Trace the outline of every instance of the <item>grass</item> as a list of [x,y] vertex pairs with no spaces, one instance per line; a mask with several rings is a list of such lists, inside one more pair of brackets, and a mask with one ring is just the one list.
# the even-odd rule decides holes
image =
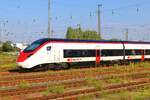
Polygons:
[[58,86],[56,86],[48,87],[47,90],[42,92],[43,95],[46,96],[50,94],[51,93],[57,94],[61,94],[64,93],[65,89],[66,88],[62,85]]
[[12,68],[16,68],[16,62],[17,56],[15,54],[11,53],[5,53],[7,52],[3,53],[5,52],[1,53],[0,54],[0,68],[5,69],[6,67],[6,70],[10,68],[11,67]]
[[150,63],[148,62],[141,62],[141,66],[145,68],[150,68]]
[[116,83],[123,83],[125,81],[123,79],[116,77],[112,78],[107,80],[108,83],[113,83],[111,84]]
[[[3,97],[2,98],[2,100],[12,100],[10,96],[5,96]],[[1,99],[1,98],[0,98],[0,99]]]
[[18,85],[18,87],[22,89],[26,89],[31,87],[30,83],[28,81],[22,80]]
[[47,73],[50,74],[56,74],[56,72],[51,70],[48,70]]
[[134,91],[123,91],[118,93],[108,94],[102,95],[100,98],[103,100],[149,100],[150,96],[150,88],[139,88],[138,90]]
[[144,87],[142,88],[138,88],[137,90],[133,91],[123,91],[110,94],[107,93],[101,94],[100,95],[95,97],[96,96],[88,96],[84,95],[77,98],[77,100],[149,100],[150,98],[150,87],[145,87],[147,88]]
[[97,80],[94,78],[89,77],[85,79],[87,83],[88,86],[90,86],[94,87],[99,90],[103,90],[102,89],[104,82],[99,80]]
[[131,99],[130,94],[130,93],[125,91],[125,92],[116,93],[112,94],[106,94],[103,96],[101,97],[104,98],[104,100],[131,100],[130,97]]
[[150,68],[150,62],[146,61],[142,62],[131,63],[130,62],[129,67],[133,68],[142,67],[146,68]]
[[92,100],[96,97],[92,96],[82,95],[84,96],[80,96],[76,99],[79,100]]

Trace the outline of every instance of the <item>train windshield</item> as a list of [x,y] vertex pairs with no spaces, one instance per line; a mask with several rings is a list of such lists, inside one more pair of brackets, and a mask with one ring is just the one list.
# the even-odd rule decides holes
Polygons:
[[48,39],[42,39],[38,40],[34,42],[26,48],[25,47],[24,52],[31,52],[38,48],[40,46],[44,43],[48,41]]

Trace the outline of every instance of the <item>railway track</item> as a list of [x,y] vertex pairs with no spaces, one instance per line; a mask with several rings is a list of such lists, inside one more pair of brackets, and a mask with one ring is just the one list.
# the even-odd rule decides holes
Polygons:
[[[149,85],[150,85],[149,83],[140,83],[142,84],[131,85],[127,84],[130,86],[124,86],[126,87],[122,86],[116,88],[106,89],[103,91],[93,91],[85,90],[83,93],[77,94],[71,94],[64,97],[58,97],[57,99],[55,98],[56,99],[51,99],[51,98],[47,96],[48,97],[44,97],[32,98],[28,100],[35,100],[36,99],[41,100],[45,99],[54,100],[78,100],[79,97],[86,96],[96,96],[94,97],[98,96],[100,98],[101,95],[102,97],[103,93],[111,94],[110,93],[125,91],[127,90],[131,91],[137,88],[143,87]],[[86,91],[86,94],[85,92]]]
[[[48,86],[53,86],[51,87],[56,86],[63,85],[67,88],[74,87],[83,86],[87,85],[87,82],[84,76],[83,78],[77,79],[73,80],[75,79],[69,80],[63,80],[55,82],[52,82],[54,81],[44,84],[46,83],[42,84],[38,84],[30,87],[26,89],[21,89],[17,87],[9,90],[0,90],[0,96],[6,96],[10,95],[25,94],[30,93],[43,91],[47,89]],[[126,77],[131,80],[133,80],[143,78],[148,77],[148,75],[150,75],[150,73],[148,74],[149,73],[136,73],[133,75],[134,74],[129,75],[131,74],[121,75],[122,74],[115,76],[112,77],[106,76],[101,77],[97,76],[93,76],[89,78],[95,78],[93,79],[104,81],[114,78],[119,78],[124,79]]]
[[[3,100],[3,97],[8,97],[8,96],[12,99],[19,100],[23,98],[26,100],[30,99],[33,100],[37,99],[40,100],[46,99],[59,100],[77,100],[78,97],[85,95],[99,95],[105,92],[108,93],[119,92],[125,90],[132,90],[136,88],[146,86],[150,86],[150,68],[145,68],[141,67],[135,68],[127,68],[123,67],[122,69],[120,68],[110,68],[107,67],[103,68],[90,68],[70,70],[53,71],[47,72],[39,72],[31,73],[33,72],[25,73],[21,73],[21,74],[14,72],[16,73],[0,73],[0,100]],[[66,91],[65,92],[60,94],[50,93],[49,95],[45,96],[42,95],[41,92],[45,91],[50,87],[56,86],[60,86],[63,85]],[[88,86],[87,80],[86,79],[89,78],[93,78],[99,81],[101,81],[106,82],[107,84],[100,90],[92,86]],[[114,78],[118,78],[126,81],[128,81],[123,83],[117,84],[108,83],[107,82],[107,80]],[[30,86],[31,87],[25,88],[21,88],[17,86],[23,81],[29,82]],[[36,94],[35,95],[35,96],[32,95]]]
[[[37,75],[46,74],[46,71],[36,72],[35,72],[32,70],[27,70],[23,69],[21,70],[17,69],[19,70],[15,69],[17,70],[13,70],[2,72],[0,72],[0,76],[11,76],[9,77],[14,76],[21,76],[32,75],[36,74]],[[78,69],[70,69],[71,72],[80,72],[91,71],[95,71],[100,69],[104,70],[108,70],[113,69],[111,70],[117,69],[111,66],[105,66],[101,67],[103,66],[99,66],[97,67],[81,67],[80,69],[76,68]],[[56,73],[68,73],[68,70],[55,70],[57,71],[53,71]],[[138,67],[140,68],[135,68],[138,69],[144,69],[146,68]],[[122,66],[120,67],[122,68],[126,66],[126,65]],[[150,68],[147,68],[147,70],[150,70]]]
[[[103,71],[107,72],[108,70],[108,72],[117,71],[117,69],[117,68],[113,67],[108,67],[96,68],[98,67],[94,68],[93,67],[91,68],[86,68],[78,69],[68,70],[70,71],[66,70],[52,71],[53,73],[53,75],[63,74],[78,73],[83,73],[89,71],[93,72],[94,71]],[[25,78],[27,77],[28,78],[31,76],[39,76],[49,74],[46,72],[25,72],[27,73],[23,72],[0,72],[0,76],[3,76],[9,78],[13,77],[22,78],[20,77]],[[138,71],[143,70],[150,70],[150,68],[144,68],[141,67],[137,68],[136,69],[134,68],[129,68],[129,70],[135,69],[136,70]],[[122,69],[120,68],[125,69],[127,69],[123,66],[119,68],[118,69]]]
[[145,86],[150,85],[150,83],[149,79],[141,79],[130,83],[118,84],[110,85],[106,86],[101,89],[100,90],[92,87],[88,87],[83,89],[82,88],[78,90],[71,91],[65,92],[61,94],[57,95],[59,94],[51,94],[47,96],[38,97],[32,98],[28,98],[28,100],[46,100],[53,99],[58,100],[56,99],[67,100],[65,99],[71,100],[75,100],[81,95],[99,95],[105,92],[105,93],[109,93],[118,92],[125,90],[130,90],[130,91],[137,88]]
[[22,76],[6,77],[0,78],[0,87],[12,86],[16,86],[17,85],[21,83],[19,82],[26,81],[31,84],[34,83],[49,82],[54,81],[52,82],[56,82],[68,80],[75,80],[82,79],[88,77],[95,77],[106,78],[110,78],[111,76],[114,77],[112,76],[119,77],[127,76],[129,77],[134,75],[135,78],[135,76],[139,77],[141,75],[145,77],[146,76],[150,74],[150,71],[148,70],[145,71],[145,69],[138,69],[140,70],[136,70],[133,74],[133,71],[131,75],[130,71],[129,73],[126,73],[125,71],[124,75],[120,75],[124,72],[120,72],[122,71],[116,73],[115,71],[103,72],[93,72],[89,73],[85,72],[87,73],[80,72],[72,73],[68,72],[68,75],[67,73],[63,74],[47,74],[49,73],[44,74],[36,75],[37,74],[24,76],[20,75]]

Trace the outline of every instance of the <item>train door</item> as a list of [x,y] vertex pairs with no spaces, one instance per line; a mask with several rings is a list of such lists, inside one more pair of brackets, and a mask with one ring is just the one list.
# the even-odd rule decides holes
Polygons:
[[60,50],[59,49],[55,49],[54,52],[54,62],[57,62],[55,63],[60,62]]
[[142,61],[146,60],[145,59],[145,50],[141,50],[141,55],[142,53],[141,60]]
[[96,52],[96,64],[99,64],[100,62],[100,50],[97,49]]

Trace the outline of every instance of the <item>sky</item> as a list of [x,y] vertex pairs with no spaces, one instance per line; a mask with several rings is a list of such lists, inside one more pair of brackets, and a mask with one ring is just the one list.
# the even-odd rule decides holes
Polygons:
[[[97,31],[97,5],[100,4],[102,5],[101,10],[101,33],[103,39],[110,39],[115,38],[125,40],[125,30],[128,29],[129,31],[129,40],[150,41],[150,12],[149,14],[150,6],[150,0],[51,0],[51,32],[52,30],[51,38],[64,38],[68,27],[70,26],[74,28],[77,28],[79,24],[83,30],[93,30]],[[48,35],[47,29],[48,23],[48,0],[0,0],[0,40],[5,41],[9,40],[15,42],[31,42],[41,38],[47,37]]]

